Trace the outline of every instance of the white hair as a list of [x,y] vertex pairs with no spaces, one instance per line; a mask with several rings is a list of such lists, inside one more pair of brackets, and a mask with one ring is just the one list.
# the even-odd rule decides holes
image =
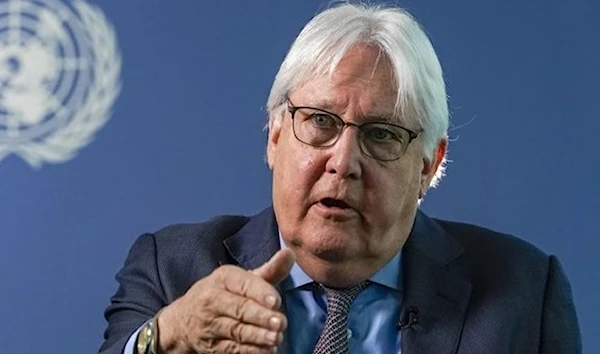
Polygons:
[[[287,95],[294,89],[299,87],[313,77],[321,75],[332,75],[340,61],[351,48],[358,44],[375,45],[388,59],[391,64],[397,92],[395,113],[403,117],[413,117],[423,130],[422,137],[423,155],[430,163],[436,160],[434,155],[441,140],[446,138],[449,124],[449,115],[445,84],[440,63],[429,39],[415,19],[406,11],[400,8],[375,5],[342,3],[320,13],[307,23],[292,45],[277,74],[271,89],[267,104],[269,118],[268,125],[269,129],[284,116]],[[443,173],[443,163],[432,182],[434,186]]]

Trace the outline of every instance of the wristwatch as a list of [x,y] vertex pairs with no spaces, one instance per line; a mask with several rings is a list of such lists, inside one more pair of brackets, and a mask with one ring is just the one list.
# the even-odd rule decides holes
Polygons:
[[158,334],[158,325],[157,321],[159,312],[149,321],[144,324],[140,330],[137,337],[136,344],[136,354],[158,354],[157,348]]

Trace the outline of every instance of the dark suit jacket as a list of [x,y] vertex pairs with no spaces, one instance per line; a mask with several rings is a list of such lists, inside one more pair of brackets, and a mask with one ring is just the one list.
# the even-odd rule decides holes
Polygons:
[[[404,308],[413,307],[418,308],[418,324],[402,330],[402,354],[490,353],[497,354],[558,353],[562,354],[581,353],[581,339],[569,283],[558,260],[520,239],[471,225],[432,219],[418,211],[413,229],[403,250]],[[221,216],[200,224],[173,225],[153,234],[143,234],[134,244],[117,279],[120,285],[105,313],[108,324],[100,353],[121,354],[130,335],[160,309],[184,294],[196,281],[208,275],[221,264],[236,264],[247,269],[253,269],[264,263],[280,248],[277,227],[272,208],[252,217],[236,216]]]

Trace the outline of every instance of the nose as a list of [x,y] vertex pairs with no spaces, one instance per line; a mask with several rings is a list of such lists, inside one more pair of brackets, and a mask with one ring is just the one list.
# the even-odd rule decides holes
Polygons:
[[326,165],[326,172],[334,174],[339,174],[342,178],[359,179],[362,175],[362,165],[361,167],[362,152],[359,145],[358,136],[359,131],[357,127],[347,125],[338,140],[329,150],[330,155]]

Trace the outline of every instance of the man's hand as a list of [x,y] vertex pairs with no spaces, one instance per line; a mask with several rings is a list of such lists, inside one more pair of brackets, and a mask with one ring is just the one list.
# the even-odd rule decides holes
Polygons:
[[287,319],[279,310],[282,300],[274,286],[288,275],[295,261],[294,253],[288,249],[278,251],[267,263],[252,271],[247,271],[235,266],[221,266],[210,275],[198,281],[180,298],[165,308],[158,317],[159,337],[159,345],[163,353],[274,353],[283,340],[283,333],[287,325]]

